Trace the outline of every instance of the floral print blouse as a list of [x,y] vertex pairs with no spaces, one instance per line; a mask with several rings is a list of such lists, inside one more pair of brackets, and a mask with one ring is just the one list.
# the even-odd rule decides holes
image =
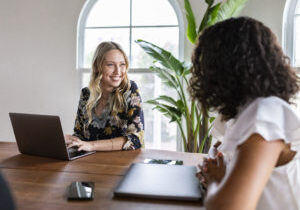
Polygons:
[[144,118],[143,111],[141,106],[142,102],[137,85],[134,81],[130,81],[131,86],[129,91],[125,94],[125,100],[127,104],[127,111],[121,111],[117,113],[120,120],[120,124],[116,122],[115,118],[113,118],[109,111],[110,103],[108,103],[104,109],[99,117],[95,113],[93,109],[92,114],[92,119],[91,123],[87,127],[88,119],[86,111],[86,105],[89,98],[90,92],[88,88],[86,87],[82,89],[74,128],[74,133],[73,135],[78,137],[82,140],[86,141],[101,140],[114,138],[122,136],[126,137],[127,140],[123,146],[123,150],[139,149],[144,143]]

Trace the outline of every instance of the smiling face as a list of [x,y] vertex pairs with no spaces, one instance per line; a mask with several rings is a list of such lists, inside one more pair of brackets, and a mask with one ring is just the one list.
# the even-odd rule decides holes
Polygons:
[[101,87],[103,91],[108,92],[112,92],[114,88],[120,87],[119,86],[124,78],[126,73],[127,65],[123,54],[119,50],[115,49],[109,51],[105,54],[104,59],[102,66],[102,72]]

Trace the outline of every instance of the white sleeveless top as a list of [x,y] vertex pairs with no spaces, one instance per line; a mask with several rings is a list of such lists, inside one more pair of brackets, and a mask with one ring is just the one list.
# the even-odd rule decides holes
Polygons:
[[[281,139],[291,144],[291,149],[297,152],[296,156],[288,164],[274,168],[270,178],[266,185],[262,195],[257,206],[257,210],[300,210],[300,125],[300,119],[295,111],[290,106],[287,102],[277,97],[271,96],[272,97],[258,98],[245,106],[240,112],[236,118],[225,123],[221,123],[219,116],[215,121],[213,132],[214,136],[218,135],[217,138],[222,137],[222,143],[219,150],[225,154],[225,158],[229,160],[227,165],[228,169],[232,167],[230,160],[235,154],[237,146],[243,143],[254,133],[260,134],[265,140],[269,141]],[[226,170],[228,174],[230,170]]]

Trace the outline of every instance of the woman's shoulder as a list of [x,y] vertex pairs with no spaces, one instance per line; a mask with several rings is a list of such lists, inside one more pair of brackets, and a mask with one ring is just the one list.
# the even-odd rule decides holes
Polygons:
[[88,100],[90,95],[90,91],[88,87],[85,87],[81,89],[81,91],[80,100],[87,101]]
[[285,115],[288,115],[284,117],[293,117],[291,116],[297,117],[297,115],[290,105],[287,102],[280,98],[275,96],[271,96],[267,97],[260,97],[254,100],[247,105],[245,107],[238,116],[236,120],[243,119],[253,119],[267,121],[282,120],[284,119],[280,119]]
[[290,105],[284,100],[276,96],[270,96],[268,97],[260,97],[253,101],[253,104],[256,104],[260,106],[278,106],[278,105],[288,108],[290,108]]
[[130,96],[128,97],[132,96],[131,97],[133,96],[140,95],[140,92],[138,87],[135,81],[131,80],[130,81],[130,85],[129,92],[128,90],[126,95]]
[[134,81],[130,80],[130,88],[124,95],[125,100],[127,104],[134,105],[140,105],[142,101],[141,98],[139,90],[137,85]]
[[242,139],[242,136],[250,134],[254,132],[261,134],[265,140],[282,139],[292,139],[295,137],[288,134],[300,127],[300,119],[297,113],[291,107],[287,102],[280,98],[273,96],[268,97],[261,97],[254,100],[245,107],[234,121],[227,133],[230,138],[237,138]]
[[241,144],[247,140],[252,134],[256,133],[262,136],[265,140],[270,141],[280,139],[282,139],[287,142],[293,142],[300,138],[299,131],[297,135],[297,131],[300,126],[300,119],[297,114],[286,101],[278,97],[272,96],[268,97],[263,97],[257,98],[246,105],[241,110],[237,117],[234,119],[232,121],[226,129],[224,139],[224,144],[222,147],[223,150],[228,151],[233,150],[236,146]]
[[85,87],[81,89],[81,93],[83,93],[85,95],[90,94],[90,91],[88,87]]
[[130,81],[130,88],[131,92],[136,92],[138,89],[138,87],[135,81],[131,80]]

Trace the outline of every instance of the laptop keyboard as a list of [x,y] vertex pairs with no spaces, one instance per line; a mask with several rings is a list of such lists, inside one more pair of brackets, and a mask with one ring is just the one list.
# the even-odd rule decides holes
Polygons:
[[68,151],[70,158],[80,156],[87,153],[86,151],[80,151],[76,150],[79,148],[75,147],[70,147],[72,148],[68,148]]

